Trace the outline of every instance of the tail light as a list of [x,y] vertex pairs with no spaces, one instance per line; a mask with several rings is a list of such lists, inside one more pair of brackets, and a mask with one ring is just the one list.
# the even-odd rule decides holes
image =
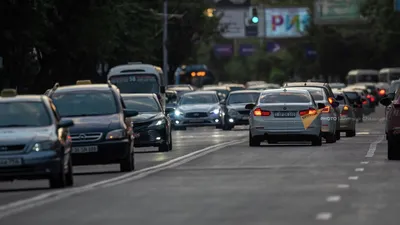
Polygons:
[[379,94],[380,96],[384,96],[386,94],[386,90],[385,89],[381,89],[380,91],[379,89]]
[[328,100],[328,101],[331,105],[334,101],[332,97],[329,97]]
[[343,111],[342,109],[341,115],[347,115],[349,111],[349,106],[346,105],[343,107]]
[[330,106],[325,106],[327,107],[323,108],[322,113],[329,113],[331,108]]
[[371,95],[368,94],[367,96],[368,100],[369,98],[371,102],[374,102],[375,101],[375,97]]
[[254,116],[270,116],[271,114],[271,112],[269,111],[264,111],[259,108],[258,108],[254,110],[253,113]]
[[309,108],[311,109],[299,111],[299,115],[301,116],[310,115],[315,115],[317,114],[317,110],[313,109],[315,108]]

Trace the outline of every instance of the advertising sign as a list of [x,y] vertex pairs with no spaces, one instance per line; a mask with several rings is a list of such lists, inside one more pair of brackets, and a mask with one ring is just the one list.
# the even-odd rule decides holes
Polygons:
[[366,1],[364,0],[316,0],[314,10],[314,22],[317,24],[346,24],[353,21],[356,22],[361,22],[365,20],[361,17],[360,9],[361,5]]
[[303,37],[306,33],[308,24],[310,23],[310,14],[308,8],[270,8],[265,10],[266,26],[266,38],[290,38]]
[[221,15],[221,18],[219,23],[220,29],[222,29],[223,30],[222,35],[223,37],[228,38],[242,38],[246,36],[245,33],[245,20],[246,14],[245,16],[246,11],[242,9],[218,9],[217,12],[220,17]]

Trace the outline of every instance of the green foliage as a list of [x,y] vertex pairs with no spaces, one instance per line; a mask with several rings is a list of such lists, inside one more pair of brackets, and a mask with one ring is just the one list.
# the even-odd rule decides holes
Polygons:
[[[36,91],[41,92],[56,81],[63,83],[73,83],[78,79],[86,78],[104,82],[106,78],[97,76],[96,70],[98,63],[107,63],[111,66],[132,61],[139,61],[162,65],[162,15],[163,1],[127,0],[107,0],[89,1],[67,0],[45,0],[25,1],[3,0],[0,4],[0,56],[4,58],[5,67],[1,72],[0,77],[4,78],[1,86],[13,86],[20,85],[36,87]],[[171,69],[196,56],[195,52],[200,44],[210,42],[218,33],[218,18],[209,18],[204,15],[204,11],[209,5],[193,0],[169,0],[169,13],[181,15],[181,17],[169,17],[169,61]]]

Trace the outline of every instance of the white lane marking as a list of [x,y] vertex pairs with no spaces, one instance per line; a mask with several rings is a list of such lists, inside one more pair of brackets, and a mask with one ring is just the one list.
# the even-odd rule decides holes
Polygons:
[[364,170],[364,168],[357,168],[356,167],[355,172],[363,172]]
[[119,182],[122,180],[129,180],[139,179],[151,174],[186,163],[197,158],[226,147],[242,143],[247,141],[247,137],[246,139],[227,142],[222,143],[215,145],[202,149],[196,151],[171,160],[161,164],[143,169],[138,171],[134,171],[114,178],[90,184],[84,186],[78,187],[41,194],[37,196],[0,206],[0,219],[1,219],[14,214],[49,203],[69,197],[73,195],[78,194],[92,190],[96,188],[102,187],[108,184],[113,183]]
[[350,187],[350,185],[346,184],[338,184],[337,187],[341,189],[346,189]]
[[341,200],[341,196],[330,196],[326,198],[326,201],[329,202],[339,202]]
[[357,132],[356,135],[368,135],[371,133],[369,132]]
[[384,140],[384,136],[382,134],[377,140],[371,143],[368,151],[365,157],[373,157],[376,150],[378,144]]
[[330,220],[332,217],[332,213],[326,212],[320,212],[322,213],[318,213],[316,217],[316,220]]
[[363,165],[369,164],[369,161],[362,161],[361,164],[365,164]]
[[348,179],[351,180],[358,180],[358,176],[349,176]]

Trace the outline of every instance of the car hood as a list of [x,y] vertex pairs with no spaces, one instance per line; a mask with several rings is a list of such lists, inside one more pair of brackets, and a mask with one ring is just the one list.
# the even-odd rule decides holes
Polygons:
[[232,109],[237,111],[241,111],[246,110],[245,107],[247,104],[251,104],[249,103],[242,103],[240,104],[233,104],[227,105],[228,110],[229,109]]
[[183,112],[208,112],[217,108],[219,108],[219,105],[217,104],[197,104],[199,105],[194,104],[192,105],[179,105],[177,109]]
[[112,129],[121,129],[121,124],[123,120],[122,115],[118,114],[112,114],[110,115],[89,116],[79,117],[63,117],[63,120],[71,120],[74,122],[74,126],[71,127],[70,130],[71,133],[97,132],[105,132]]
[[27,144],[31,143],[34,141],[41,141],[50,140],[55,137],[55,127],[53,126],[48,126],[50,127],[32,128],[25,128],[27,127],[19,128],[0,128],[0,146],[6,145],[10,145]]
[[159,119],[162,119],[164,117],[163,113],[159,112],[160,113],[141,113],[138,115],[134,117],[131,117],[132,121],[138,123],[151,121]]

